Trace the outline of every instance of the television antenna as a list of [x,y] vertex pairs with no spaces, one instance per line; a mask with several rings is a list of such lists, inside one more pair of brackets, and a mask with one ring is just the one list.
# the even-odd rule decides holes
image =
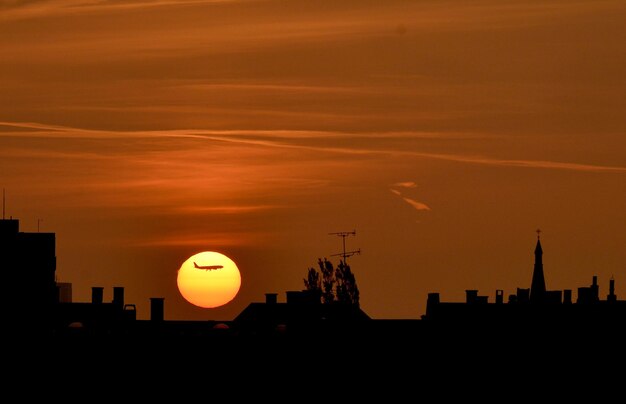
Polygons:
[[328,235],[335,235],[342,238],[342,244],[343,248],[342,253],[333,254],[330,256],[341,256],[343,259],[343,263],[347,265],[347,257],[350,257],[354,255],[361,254],[360,248],[356,250],[350,251],[346,251],[346,238],[350,236],[356,236],[356,232],[354,229],[353,231],[343,232],[336,232],[328,233]]

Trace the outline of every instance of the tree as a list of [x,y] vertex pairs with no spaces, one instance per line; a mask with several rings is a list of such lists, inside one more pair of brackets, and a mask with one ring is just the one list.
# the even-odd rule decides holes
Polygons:
[[342,261],[341,260],[335,272],[336,286],[336,300],[339,302],[353,304],[359,306],[359,292],[354,275],[351,271],[350,266]]
[[308,268],[307,278],[303,280],[307,290],[321,291],[322,301],[325,304],[336,302],[348,304],[359,305],[359,293],[354,274],[352,273],[349,265],[348,265],[341,260],[336,270],[331,262],[325,259],[318,259],[318,264],[319,270],[312,268]]
[[313,268],[309,268],[308,272],[307,277],[308,278],[304,279],[305,287],[308,290],[314,291],[321,292],[321,284],[319,272],[317,271]]
[[333,264],[324,257],[324,260],[318,259],[318,265],[320,269],[322,277],[322,299],[323,303],[331,303],[335,299],[334,288],[335,282],[334,275],[334,271]]

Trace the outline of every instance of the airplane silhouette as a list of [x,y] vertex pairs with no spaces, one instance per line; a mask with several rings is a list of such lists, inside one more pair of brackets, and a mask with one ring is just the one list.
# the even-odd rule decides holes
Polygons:
[[215,270],[223,268],[223,266],[222,265],[204,266],[198,266],[198,265],[195,261],[194,263],[194,267],[198,269],[209,270]]

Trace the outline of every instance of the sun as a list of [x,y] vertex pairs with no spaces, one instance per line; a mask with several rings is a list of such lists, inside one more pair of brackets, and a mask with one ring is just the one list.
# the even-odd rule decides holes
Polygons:
[[193,255],[183,263],[178,271],[177,282],[180,293],[190,303],[203,308],[214,308],[224,305],[232,300],[238,293],[241,283],[241,276],[238,268],[234,261],[221,253],[208,251]]

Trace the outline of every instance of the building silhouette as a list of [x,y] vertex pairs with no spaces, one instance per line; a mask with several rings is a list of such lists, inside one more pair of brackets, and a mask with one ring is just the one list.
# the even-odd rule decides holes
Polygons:
[[136,318],[134,305],[124,305],[124,287],[114,287],[112,302],[103,302],[103,287],[92,287],[92,303],[78,303],[72,301],[72,284],[65,282],[56,282],[56,233],[37,233],[21,232],[19,228],[19,220],[11,218],[0,220],[0,268],[9,287],[1,294],[4,317],[16,332],[46,332],[55,333],[60,330],[89,328],[93,330],[108,330],[121,327],[129,321]]
[[561,327],[577,326],[590,323],[602,324],[612,326],[626,322],[626,301],[619,301],[615,292],[615,279],[609,280],[609,291],[606,300],[600,300],[598,278],[593,275],[591,285],[578,288],[576,302],[572,297],[572,290],[547,290],[542,259],[543,251],[539,237],[534,252],[535,259],[530,289],[518,288],[516,293],[509,296],[506,303],[503,290],[495,290],[494,302],[489,302],[489,296],[478,295],[478,290],[466,290],[466,302],[441,302],[439,293],[428,293],[426,315],[422,318],[433,325],[442,325],[476,323],[484,325],[518,325],[531,326],[536,324]]
[[538,238],[536,246],[534,253],[535,259],[530,292],[530,300],[534,302],[544,301],[546,292],[545,276],[544,278],[542,257],[543,251],[541,246],[540,239]]
[[10,285],[2,295],[2,311],[11,332],[74,337],[80,336],[198,338],[245,340],[252,338],[320,338],[329,341],[338,336],[367,338],[371,341],[403,341],[409,345],[411,338],[422,337],[438,341],[453,328],[466,338],[476,333],[504,327],[513,335],[520,335],[520,330],[545,332],[556,329],[566,331],[607,333],[626,323],[626,301],[618,300],[615,290],[615,279],[609,279],[607,298],[602,300],[597,276],[593,276],[591,284],[577,289],[575,301],[572,290],[547,290],[543,262],[543,249],[539,237],[534,252],[534,265],[530,288],[519,288],[505,300],[504,290],[496,290],[493,302],[488,295],[479,295],[479,290],[466,290],[465,302],[442,302],[439,293],[428,293],[426,313],[419,319],[390,320],[372,319],[357,305],[338,303],[322,304],[319,293],[308,291],[287,291],[285,302],[279,302],[277,293],[268,293],[264,302],[250,303],[234,320],[218,321],[175,321],[166,319],[165,300],[159,297],[150,298],[150,320],[138,320],[135,305],[126,303],[123,286],[113,287],[113,300],[104,302],[104,287],[92,287],[91,302],[73,302],[71,283],[56,282],[55,233],[20,233],[18,219],[0,219],[0,267]]
[[300,291],[286,291],[286,302],[279,304],[276,293],[267,293],[265,303],[250,303],[234,320],[232,324],[244,332],[263,333],[282,332],[286,331],[293,332],[309,332],[313,330],[332,329],[337,331],[349,328],[358,328],[372,319],[357,305],[335,302],[327,304],[322,304],[320,291],[304,290]]
[[5,313],[5,317],[17,323],[42,324],[47,322],[51,316],[51,310],[58,297],[55,278],[56,270],[56,242],[54,233],[30,233],[20,232],[19,225],[19,220],[11,218],[0,220],[0,267],[7,286],[2,293],[2,309]]

